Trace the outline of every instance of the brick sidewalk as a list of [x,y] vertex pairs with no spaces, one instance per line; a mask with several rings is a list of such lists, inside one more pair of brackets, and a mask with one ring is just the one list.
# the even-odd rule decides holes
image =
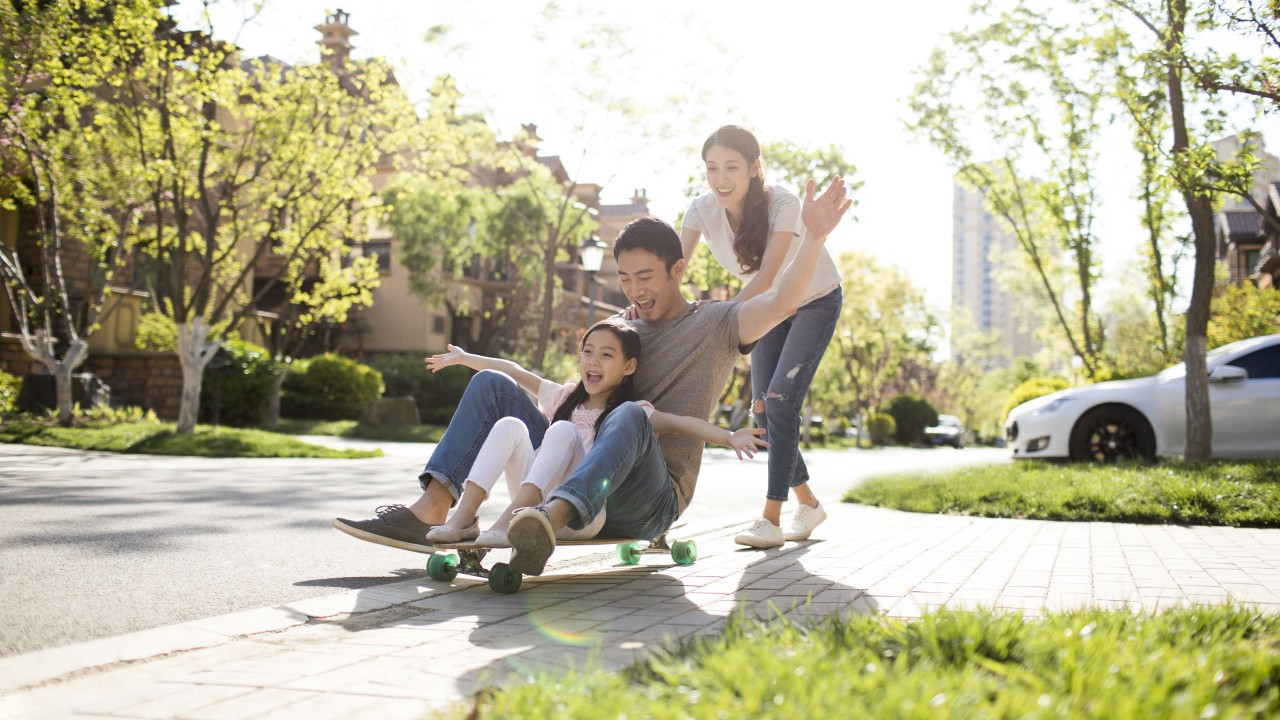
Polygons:
[[[698,532],[700,559],[692,566],[675,566],[666,556],[646,555],[638,566],[623,567],[602,556],[553,566],[543,578],[528,578],[517,595],[493,594],[482,581],[461,576],[451,585],[413,580],[266,609],[0,660],[0,717],[247,718],[261,715],[316,720],[333,717],[420,718],[426,710],[461,702],[483,686],[589,665],[619,670],[670,639],[717,631],[736,608],[767,617],[779,611],[793,617],[852,612],[911,617],[935,607],[992,607],[1035,616],[1047,610],[1085,606],[1155,611],[1181,604],[1235,602],[1280,613],[1280,530],[1061,523],[921,515],[831,503],[830,520],[815,533],[815,540],[770,551],[739,550],[732,542],[733,528]],[[340,613],[341,621],[306,622]]]

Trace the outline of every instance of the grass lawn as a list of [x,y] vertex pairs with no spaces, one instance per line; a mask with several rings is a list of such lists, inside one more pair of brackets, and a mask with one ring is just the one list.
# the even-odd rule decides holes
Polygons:
[[498,718],[735,718],[1103,718],[1120,720],[1275,717],[1280,710],[1280,618],[1237,609],[1219,607],[1172,610],[1156,616],[1095,610],[1066,612],[1027,622],[1017,615],[940,611],[910,622],[867,615],[827,620],[811,630],[779,620],[733,622],[721,637],[700,640],[642,662],[626,673],[580,672],[570,677],[511,686],[480,697],[477,708],[459,709],[454,716]]
[[974,467],[934,474],[894,475],[874,478],[846,493],[844,501],[918,512],[1054,520],[1213,525],[1248,527],[1280,527],[1280,461],[1222,462],[1196,467],[1175,464],[1106,466],[1029,463]]
[[438,443],[445,430],[444,426],[422,424],[418,425],[366,425],[354,420],[322,421],[291,419],[282,419],[275,431],[290,435],[325,435],[396,442],[411,442]]
[[336,450],[309,444],[281,434],[258,430],[198,425],[192,435],[176,435],[174,424],[147,420],[120,422],[89,422],[82,426],[64,428],[43,420],[12,420],[0,425],[0,442],[141,454],[226,457],[351,458],[380,457],[381,450]]

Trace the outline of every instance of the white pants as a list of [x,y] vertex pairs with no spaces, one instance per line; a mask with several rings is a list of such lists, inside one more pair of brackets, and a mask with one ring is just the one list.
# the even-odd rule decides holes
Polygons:
[[[475,484],[489,495],[501,474],[505,474],[510,495],[514,498],[522,484],[531,484],[538,488],[544,498],[565,481],[581,461],[585,453],[581,439],[574,424],[566,421],[554,422],[546,431],[542,445],[535,451],[532,446],[527,426],[519,419],[512,417],[503,417],[496,422],[482,446],[466,481]],[[558,540],[588,539],[598,534],[605,521],[603,510],[588,526],[576,531],[565,526],[557,535]]]

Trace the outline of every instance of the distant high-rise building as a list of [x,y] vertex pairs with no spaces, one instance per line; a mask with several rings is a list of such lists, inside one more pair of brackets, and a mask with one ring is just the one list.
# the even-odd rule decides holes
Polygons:
[[995,332],[1008,352],[1008,360],[1034,355],[1041,347],[1034,334],[1034,318],[1018,314],[1017,308],[1028,304],[1028,298],[1018,298],[1001,288],[997,281],[992,258],[994,249],[997,256],[1019,252],[1016,238],[1004,230],[996,219],[985,209],[982,192],[966,188],[956,181],[953,198],[953,251],[952,312],[968,312],[975,328],[985,332]]

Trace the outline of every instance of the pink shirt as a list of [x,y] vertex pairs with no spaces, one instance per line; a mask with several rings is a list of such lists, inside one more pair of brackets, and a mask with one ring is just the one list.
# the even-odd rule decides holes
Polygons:
[[[577,385],[576,383],[562,384],[543,379],[539,387],[537,402],[540,410],[550,422],[556,411]],[[583,451],[589,450],[594,441],[596,423],[603,409],[592,410],[579,405],[573,409],[570,419],[575,426],[583,445]],[[637,402],[650,418],[655,411],[653,405],[645,401]]]

